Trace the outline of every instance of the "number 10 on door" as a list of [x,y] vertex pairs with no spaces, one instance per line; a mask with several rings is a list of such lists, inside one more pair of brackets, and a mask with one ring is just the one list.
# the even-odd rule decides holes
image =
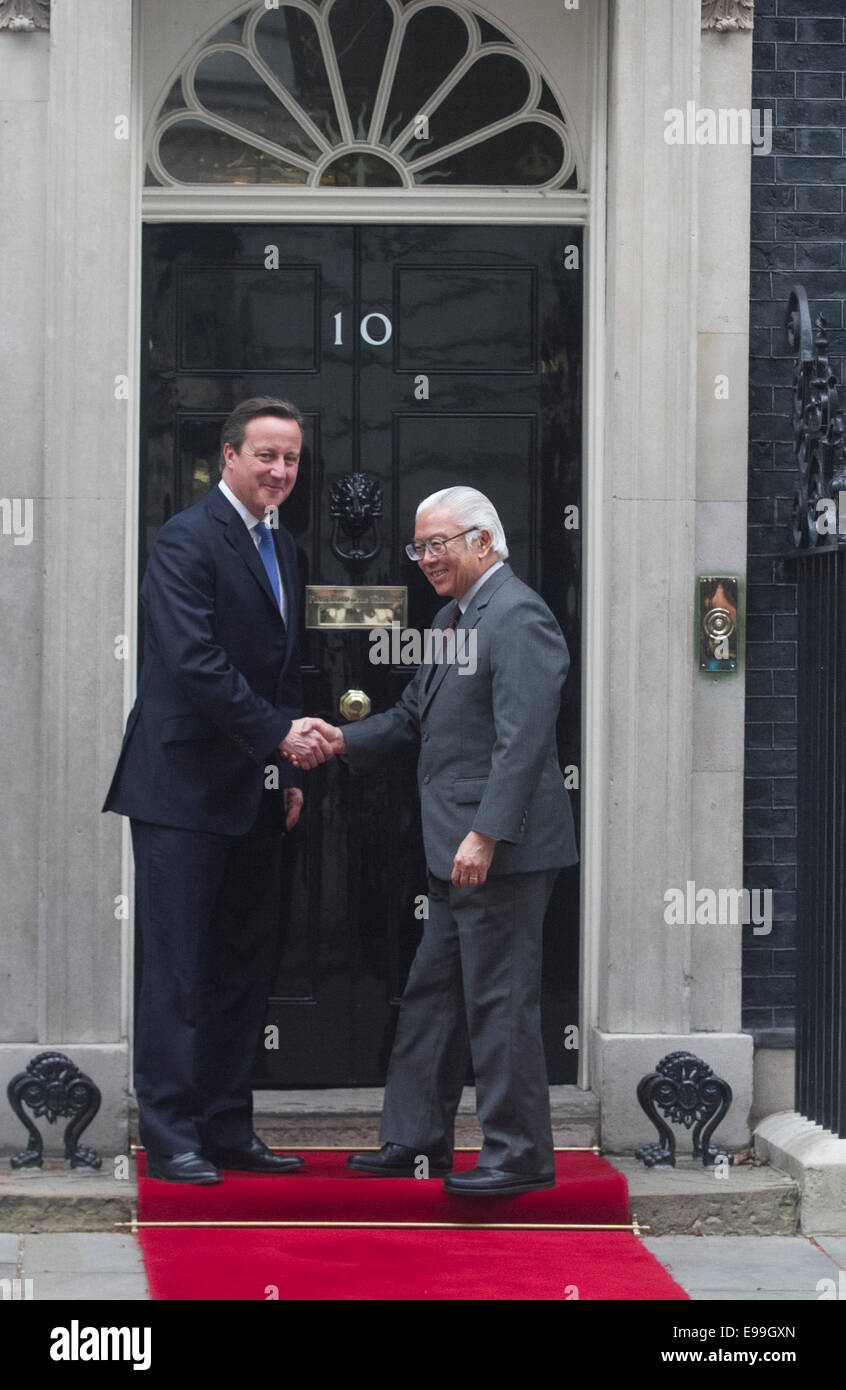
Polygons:
[[[379,346],[387,344],[392,335],[392,321],[388,316],[378,311],[371,311],[362,318],[359,327],[362,340],[372,346]],[[343,311],[338,311],[334,316],[335,333],[334,346],[343,346],[344,336]]]

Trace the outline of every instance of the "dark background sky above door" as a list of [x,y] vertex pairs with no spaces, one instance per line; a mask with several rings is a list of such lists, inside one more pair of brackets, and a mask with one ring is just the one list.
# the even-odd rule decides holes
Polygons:
[[[410,626],[425,628],[440,605],[427,582],[403,554],[419,500],[437,488],[463,482],[487,492],[501,513],[515,571],[543,594],[562,624],[573,659],[558,726],[562,766],[580,766],[580,530],[565,528],[565,509],[580,504],[582,296],[581,229],[544,227],[183,225],[145,228],[144,281],[141,567],[162,521],[217,483],[219,426],[237,400],[262,392],[291,398],[307,415],[301,476],[281,518],[299,543],[305,583],[407,584]],[[267,1020],[279,1028],[279,1046],[260,1057],[255,1080],[263,1086],[369,1085],[383,1081],[402,987],[422,926],[414,907],[425,881],[412,765],[366,779],[351,779],[345,767],[332,765],[309,775],[305,822],[291,838],[280,916],[280,963]],[[565,1029],[578,1021],[578,869],[562,873],[549,911],[545,947],[544,1020],[551,1081],[575,1081],[577,1052],[566,1044]],[[306,709],[338,720],[338,698],[350,686],[367,690],[375,711],[394,703],[411,674],[410,668],[371,665],[367,632],[309,631],[302,651]],[[332,553],[329,482],[354,467],[377,478],[384,494],[380,550],[367,565],[350,566]]]

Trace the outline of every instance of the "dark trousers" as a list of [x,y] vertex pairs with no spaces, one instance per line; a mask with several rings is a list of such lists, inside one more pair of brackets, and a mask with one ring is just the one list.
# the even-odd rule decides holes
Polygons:
[[380,1141],[402,1144],[432,1156],[451,1155],[454,1141],[454,1121],[470,1057],[474,1068],[478,1118],[485,1138],[478,1165],[523,1174],[553,1174],[554,1164],[547,1077],[542,1041],[540,1007],[543,920],[558,870],[494,876],[475,889],[458,888],[429,874],[429,913],[403,996],[387,1080]]
[[274,943],[278,930],[280,832],[260,816],[252,831],[236,838],[131,821],[136,873],[136,915],[143,942],[143,960],[135,1030],[135,1075],[141,1143],[159,1156],[200,1149],[205,1142],[236,1148],[248,1143],[253,1134],[251,1074],[264,1023],[276,958]]

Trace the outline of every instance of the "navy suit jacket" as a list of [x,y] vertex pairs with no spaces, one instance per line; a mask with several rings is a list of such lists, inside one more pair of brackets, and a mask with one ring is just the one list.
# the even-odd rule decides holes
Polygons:
[[[171,518],[159,531],[141,587],[144,634],[144,657],[136,702],[129,716],[119,761],[103,809],[160,825],[231,835],[245,834],[256,820],[270,764],[278,769],[278,787],[300,785],[301,777],[278,752],[278,745],[302,711],[299,652],[300,590],[296,551],[292,537],[281,524],[272,531],[286,597],[286,622],[282,618],[260,556],[244,522],[217,485],[200,502]],[[284,823],[284,796],[276,791],[280,829]]]

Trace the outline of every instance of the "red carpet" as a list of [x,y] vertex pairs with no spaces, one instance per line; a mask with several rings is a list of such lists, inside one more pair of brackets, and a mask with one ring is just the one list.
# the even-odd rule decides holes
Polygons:
[[[344,1166],[348,1151],[304,1151],[308,1167],[302,1175],[272,1178],[227,1172],[223,1184],[211,1187],[170,1184],[145,1179],[145,1154],[138,1153],[139,1220],[187,1220],[398,1221],[606,1223],[629,1222],[627,1186],[624,1176],[594,1153],[556,1153],[557,1186],[553,1189],[523,1195],[515,1198],[475,1199],[449,1197],[444,1191],[442,1180],[383,1179],[348,1173]],[[456,1154],[455,1169],[472,1169],[476,1164],[477,1152]]]
[[[153,1298],[165,1300],[507,1300],[684,1299],[688,1297],[631,1232],[436,1229],[221,1228],[141,1229],[139,1235]],[[302,1176],[271,1178],[226,1172],[224,1184],[208,1188],[146,1180],[144,1153],[138,1154],[139,1221],[436,1222],[469,1223],[628,1223],[626,1178],[593,1153],[556,1153],[557,1188],[516,1198],[487,1200],[448,1197],[440,1180],[380,1179],[345,1172],[346,1151],[304,1152],[309,1167]],[[456,1168],[473,1168],[477,1154],[456,1154]]]
[[622,1232],[336,1230],[141,1231],[141,1243],[153,1298],[173,1300],[418,1300],[685,1300],[687,1295],[633,1235]]

